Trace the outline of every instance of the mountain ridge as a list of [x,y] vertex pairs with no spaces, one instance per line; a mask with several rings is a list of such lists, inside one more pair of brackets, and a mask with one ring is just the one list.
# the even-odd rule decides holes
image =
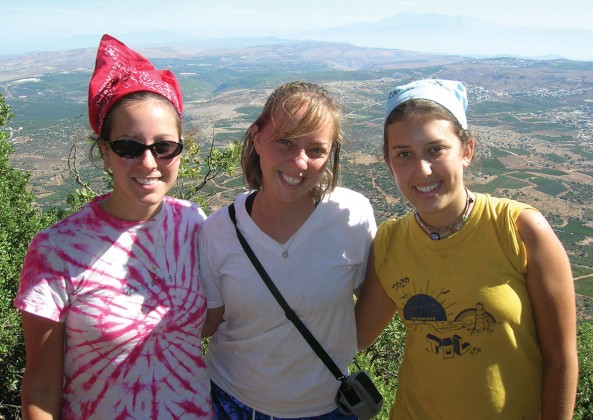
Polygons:
[[[205,49],[164,46],[137,49],[149,59],[185,59],[215,57],[224,57],[235,62],[260,62],[263,56],[267,62],[310,60],[322,63],[337,70],[367,70],[371,67],[378,69],[396,66],[417,66],[421,63],[433,65],[448,64],[464,59],[460,56],[441,54],[430,54],[393,49],[363,47],[341,42],[304,41],[298,40],[266,44]],[[84,48],[71,50],[38,52],[14,57],[0,57],[0,82],[7,82],[43,74],[85,69],[92,72],[97,48]]]
[[564,59],[590,61],[590,55],[585,55],[593,41],[593,30],[538,28],[523,26],[504,26],[486,22],[467,16],[450,16],[435,14],[406,13],[386,18],[369,25],[358,23],[322,31],[312,35],[323,37],[328,40],[338,39],[358,45],[372,45],[376,47],[394,48],[438,54],[443,53],[475,57],[486,57],[509,56],[536,59]]
[[[538,59],[556,59],[561,58],[580,61],[593,61],[593,56],[589,47],[593,42],[593,30],[549,28],[494,24],[463,15],[448,15],[429,13],[402,13],[371,22],[360,22],[317,30],[298,31],[289,35],[252,37],[206,37],[191,33],[191,29],[179,28],[172,30],[153,30],[126,32],[124,28],[118,35],[124,42],[137,49],[167,46],[173,48],[199,50],[240,47],[288,42],[301,41],[344,42],[363,47],[397,49],[418,52],[476,57],[492,57],[507,56]],[[59,51],[86,48],[95,48],[101,36],[84,34],[73,37],[45,41],[43,51]],[[9,44],[2,51],[12,51]],[[14,53],[3,57],[23,55]]]

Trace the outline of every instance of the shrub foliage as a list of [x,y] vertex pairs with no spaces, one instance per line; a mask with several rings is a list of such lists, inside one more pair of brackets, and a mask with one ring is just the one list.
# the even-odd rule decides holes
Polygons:
[[24,367],[25,353],[19,314],[12,306],[12,301],[17,291],[22,264],[29,243],[35,234],[54,220],[50,213],[44,214],[35,205],[35,197],[26,188],[30,175],[11,168],[8,156],[14,151],[8,140],[8,133],[3,129],[13,116],[10,108],[4,101],[4,97],[0,95],[0,373],[0,416],[15,417],[18,413],[20,404],[19,391],[21,377]]

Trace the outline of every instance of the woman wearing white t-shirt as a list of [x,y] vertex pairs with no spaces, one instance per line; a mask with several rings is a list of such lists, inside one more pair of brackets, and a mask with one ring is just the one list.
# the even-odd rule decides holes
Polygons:
[[[338,187],[339,155],[342,139],[339,108],[322,87],[311,83],[293,82],[279,87],[269,97],[261,114],[244,135],[242,165],[246,182],[251,191],[239,195],[234,203],[238,228],[285,299],[341,370],[346,374],[348,365],[356,351],[356,336],[352,296],[363,279],[367,253],[376,229],[372,208],[368,200],[359,193]],[[213,403],[218,419],[285,418],[345,419],[336,406],[335,397],[340,384],[286,316],[243,250],[226,206],[210,215],[200,234],[200,272],[206,290],[209,310],[204,335],[213,333],[205,360],[212,380]]]

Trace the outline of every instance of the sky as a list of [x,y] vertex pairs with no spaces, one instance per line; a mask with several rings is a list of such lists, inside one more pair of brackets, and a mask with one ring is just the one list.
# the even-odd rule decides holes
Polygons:
[[0,0],[0,55],[17,55],[35,51],[53,51],[96,46],[102,34],[108,33],[124,41],[131,34],[143,34],[147,42],[157,42],[176,38],[197,39],[240,37],[274,37],[304,39],[310,33],[324,29],[360,22],[375,22],[404,13],[433,13],[452,16],[465,16],[500,25],[560,29],[576,29],[593,30],[593,0],[503,0],[491,1],[469,0],[302,0],[296,1],[267,0],[90,0]]

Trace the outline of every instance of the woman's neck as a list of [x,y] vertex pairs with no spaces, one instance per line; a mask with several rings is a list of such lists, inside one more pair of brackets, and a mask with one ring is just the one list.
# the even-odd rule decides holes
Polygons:
[[285,202],[269,196],[261,189],[255,197],[252,209],[251,216],[253,220],[260,229],[273,239],[280,243],[284,243],[292,237],[306,221],[314,211],[316,204],[312,196],[306,196],[295,202]]
[[113,193],[111,195],[99,202],[99,206],[106,212],[112,216],[122,220],[133,221],[143,221],[152,219],[159,213],[163,205],[163,200],[157,205],[144,207],[136,206],[132,203],[123,203],[115,197]]
[[453,213],[456,214],[454,219],[450,217],[446,219],[449,223],[439,223],[435,225],[431,224],[425,220],[419,212],[415,210],[414,214],[416,222],[425,233],[434,240],[444,239],[460,230],[468,220],[474,205],[475,199],[472,193],[464,187],[465,193],[465,199],[462,211],[457,210]]

